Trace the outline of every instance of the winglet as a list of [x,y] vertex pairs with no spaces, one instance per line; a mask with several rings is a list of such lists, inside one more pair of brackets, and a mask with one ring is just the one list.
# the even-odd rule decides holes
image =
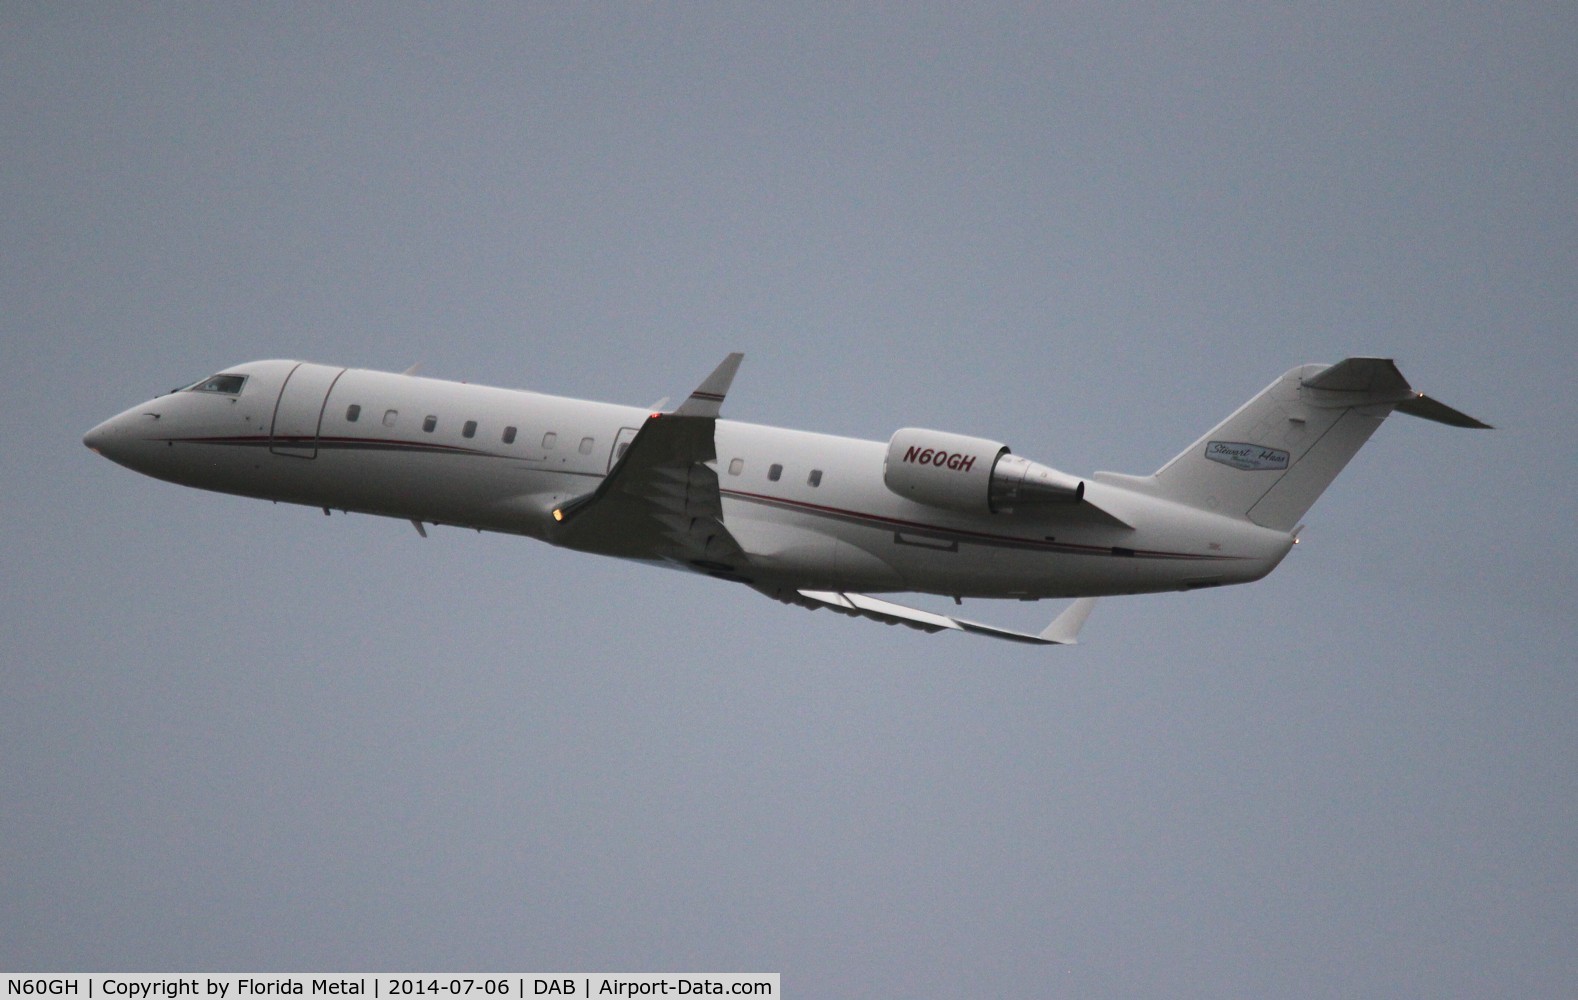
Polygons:
[[729,355],[674,412],[675,416],[718,418],[727,391],[743,359],[743,353],[736,352]]
[[1055,618],[1051,624],[1039,634],[1039,638],[1049,643],[1073,645],[1077,643],[1077,636],[1094,606],[1097,598],[1085,597],[1077,600]]

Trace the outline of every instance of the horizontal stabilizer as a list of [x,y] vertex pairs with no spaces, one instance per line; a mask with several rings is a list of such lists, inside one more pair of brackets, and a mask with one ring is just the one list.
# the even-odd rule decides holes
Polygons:
[[1360,405],[1367,403],[1394,403],[1396,411],[1453,426],[1474,429],[1492,429],[1489,425],[1414,390],[1390,359],[1348,358],[1303,381],[1302,388],[1322,391],[1310,400],[1315,405],[1323,405],[1322,395],[1333,397],[1343,405]]
[[1391,359],[1363,357],[1354,357],[1345,359],[1301,380],[1303,388],[1363,397],[1363,402],[1372,403],[1395,402],[1407,397],[1413,390]]
[[1395,410],[1402,413],[1452,426],[1473,429],[1493,429],[1491,425],[1482,422],[1421,393],[1398,404]]
[[843,614],[866,618],[888,624],[898,624],[932,633],[948,630],[969,632],[1007,640],[1032,644],[1076,644],[1078,634],[1095,602],[1095,598],[1078,599],[1039,634],[1024,633],[908,607],[857,593],[800,590],[787,602],[813,608],[825,607]]

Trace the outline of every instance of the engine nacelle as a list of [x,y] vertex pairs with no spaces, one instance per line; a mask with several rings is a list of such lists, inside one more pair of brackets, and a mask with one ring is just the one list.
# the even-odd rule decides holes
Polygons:
[[1003,443],[951,433],[906,427],[896,432],[890,441],[884,469],[884,483],[896,494],[926,505],[971,513],[990,512],[991,476],[998,459],[1010,451]]
[[896,494],[929,506],[970,513],[1004,512],[1039,505],[1077,502],[1083,497],[1084,483],[1079,479],[1011,454],[1009,448],[1001,442],[932,430],[905,428],[895,433],[889,444],[884,470],[884,484]]

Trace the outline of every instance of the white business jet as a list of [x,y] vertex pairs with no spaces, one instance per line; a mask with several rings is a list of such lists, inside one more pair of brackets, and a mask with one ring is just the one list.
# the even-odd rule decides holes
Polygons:
[[[408,519],[425,538],[427,525],[450,525],[533,537],[566,548],[683,568],[747,585],[783,602],[932,631],[963,631],[1029,643],[1073,644],[1096,596],[1193,589],[1256,581],[1274,569],[1295,544],[1304,513],[1392,410],[1460,427],[1488,426],[1413,390],[1390,359],[1364,358],[1293,368],[1149,477],[1099,472],[1085,480],[1024,459],[998,441],[918,428],[901,429],[886,443],[722,420],[719,410],[743,355],[731,354],[679,407],[663,412],[412,376],[281,360],[244,363],[128,410],[87,432],[84,444],[121,465],[177,484],[269,500]],[[1039,634],[1021,633],[867,596],[906,591],[965,598],[1079,598]]]

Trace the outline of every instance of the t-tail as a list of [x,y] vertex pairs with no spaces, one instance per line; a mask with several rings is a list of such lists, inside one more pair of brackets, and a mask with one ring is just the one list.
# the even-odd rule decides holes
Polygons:
[[1391,359],[1349,358],[1331,366],[1307,365],[1292,369],[1148,478],[1101,473],[1098,478],[1193,507],[1243,519],[1279,531],[1292,531],[1315,501],[1393,410],[1458,427],[1489,428],[1486,424],[1413,390]]

